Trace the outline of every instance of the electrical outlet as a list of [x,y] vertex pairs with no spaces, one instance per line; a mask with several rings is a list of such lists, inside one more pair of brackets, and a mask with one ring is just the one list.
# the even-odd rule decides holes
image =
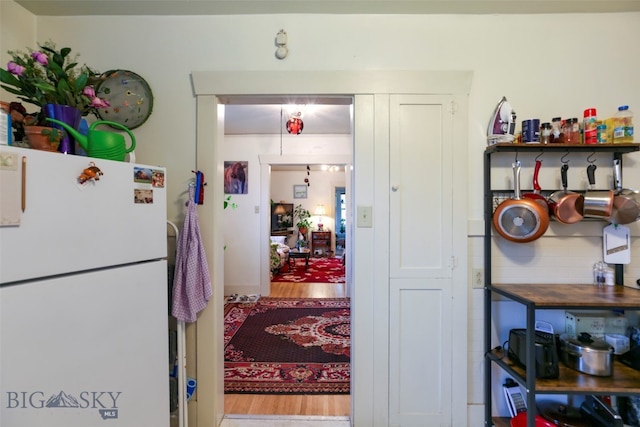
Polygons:
[[473,268],[472,273],[472,288],[475,288],[480,289],[484,288],[484,270],[481,268]]

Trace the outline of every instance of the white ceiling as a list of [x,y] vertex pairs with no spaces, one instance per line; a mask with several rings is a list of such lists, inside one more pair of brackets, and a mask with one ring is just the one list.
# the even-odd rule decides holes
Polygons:
[[517,14],[560,13],[598,13],[640,11],[640,0],[495,0],[491,1],[477,0],[82,0],[17,0],[15,1],[36,15],[223,15],[250,14],[285,14],[308,13],[339,14]]

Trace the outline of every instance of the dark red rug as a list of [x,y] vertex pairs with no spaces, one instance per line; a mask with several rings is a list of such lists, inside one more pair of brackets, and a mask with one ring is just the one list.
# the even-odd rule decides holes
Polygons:
[[287,263],[278,274],[274,274],[272,281],[301,283],[305,282],[322,283],[345,283],[345,266],[343,265],[342,258],[315,258],[311,257],[309,261],[309,265],[306,269],[304,259],[295,259],[291,261],[293,267],[290,271]]
[[348,298],[328,299],[297,299],[263,298],[256,303],[233,303],[225,305],[224,328],[225,350],[225,393],[278,394],[348,394],[350,390],[350,304]]

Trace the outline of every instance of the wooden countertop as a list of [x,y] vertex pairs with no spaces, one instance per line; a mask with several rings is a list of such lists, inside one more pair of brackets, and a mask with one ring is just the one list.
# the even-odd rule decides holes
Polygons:
[[491,291],[500,294],[524,304],[532,304],[539,308],[581,308],[624,309],[640,309],[640,290],[619,285],[613,286],[597,286],[590,284],[492,284]]
[[[536,379],[535,388],[536,394],[552,393],[587,394],[636,394],[640,393],[640,372],[615,360],[613,367],[613,375],[605,377],[585,374],[570,368],[559,362],[560,376],[556,379]],[[510,360],[503,350],[493,350],[489,356],[494,360],[498,360],[513,369],[520,377],[524,379],[526,375],[525,369]]]

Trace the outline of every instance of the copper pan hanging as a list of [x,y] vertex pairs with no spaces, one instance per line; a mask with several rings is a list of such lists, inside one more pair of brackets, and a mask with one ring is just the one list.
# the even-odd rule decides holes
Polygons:
[[549,224],[549,217],[548,210],[535,200],[521,197],[520,186],[520,176],[521,164],[519,160],[512,164],[514,177],[514,197],[501,202],[493,213],[493,223],[496,230],[501,236],[510,241],[518,243],[526,243],[537,239],[545,233]]

